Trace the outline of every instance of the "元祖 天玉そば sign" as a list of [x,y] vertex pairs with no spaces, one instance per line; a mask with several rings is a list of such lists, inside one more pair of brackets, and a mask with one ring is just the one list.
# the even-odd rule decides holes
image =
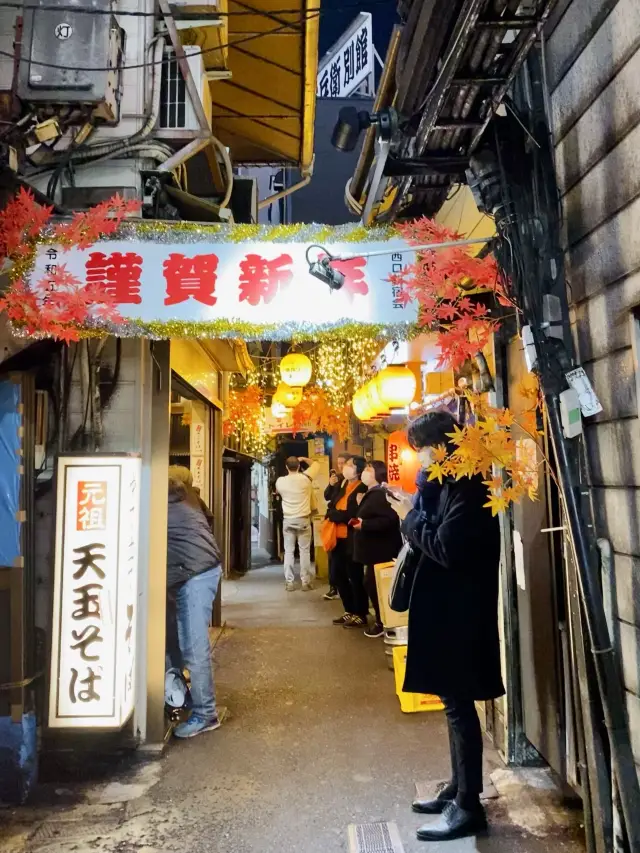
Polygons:
[[53,621],[48,725],[52,728],[121,728],[133,711],[138,582],[138,551],[141,460],[135,456],[59,457],[58,469]]

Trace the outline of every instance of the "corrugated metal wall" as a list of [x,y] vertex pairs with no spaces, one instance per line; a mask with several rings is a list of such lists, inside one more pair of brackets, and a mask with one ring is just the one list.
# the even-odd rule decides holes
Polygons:
[[640,2],[633,0],[560,0],[547,32],[546,56],[559,185],[564,201],[570,296],[578,352],[605,409],[585,426],[598,523],[598,535],[610,539],[615,555],[618,642],[621,648],[634,752],[640,766],[640,422],[638,418],[638,376],[636,339],[640,314],[640,69]]

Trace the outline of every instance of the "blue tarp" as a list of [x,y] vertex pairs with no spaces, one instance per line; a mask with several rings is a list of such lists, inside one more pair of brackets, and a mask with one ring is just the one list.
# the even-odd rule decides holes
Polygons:
[[18,409],[21,399],[21,385],[7,380],[0,381],[0,565],[13,566],[17,557],[21,556],[20,543],[20,524],[16,519],[20,506],[20,476],[17,469],[23,460],[18,451],[21,445],[19,434],[21,419]]
[[20,722],[14,723],[10,717],[0,717],[0,803],[17,804],[25,802],[36,780],[37,766],[37,731],[35,713],[26,713]]

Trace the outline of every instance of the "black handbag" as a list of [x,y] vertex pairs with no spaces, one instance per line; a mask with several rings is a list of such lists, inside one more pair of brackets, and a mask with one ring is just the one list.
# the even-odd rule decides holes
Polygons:
[[389,594],[389,606],[394,612],[403,613],[409,609],[411,595],[420,558],[419,552],[406,539],[394,563],[394,571]]

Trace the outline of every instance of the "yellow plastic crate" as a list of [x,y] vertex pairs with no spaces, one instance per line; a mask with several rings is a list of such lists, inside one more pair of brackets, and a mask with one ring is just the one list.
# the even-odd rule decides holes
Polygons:
[[407,693],[402,690],[405,678],[406,664],[407,646],[395,646],[393,650],[394,673],[395,677],[396,692],[400,702],[402,712],[407,713],[412,713],[422,711],[442,711],[444,707],[438,696],[414,693]]

